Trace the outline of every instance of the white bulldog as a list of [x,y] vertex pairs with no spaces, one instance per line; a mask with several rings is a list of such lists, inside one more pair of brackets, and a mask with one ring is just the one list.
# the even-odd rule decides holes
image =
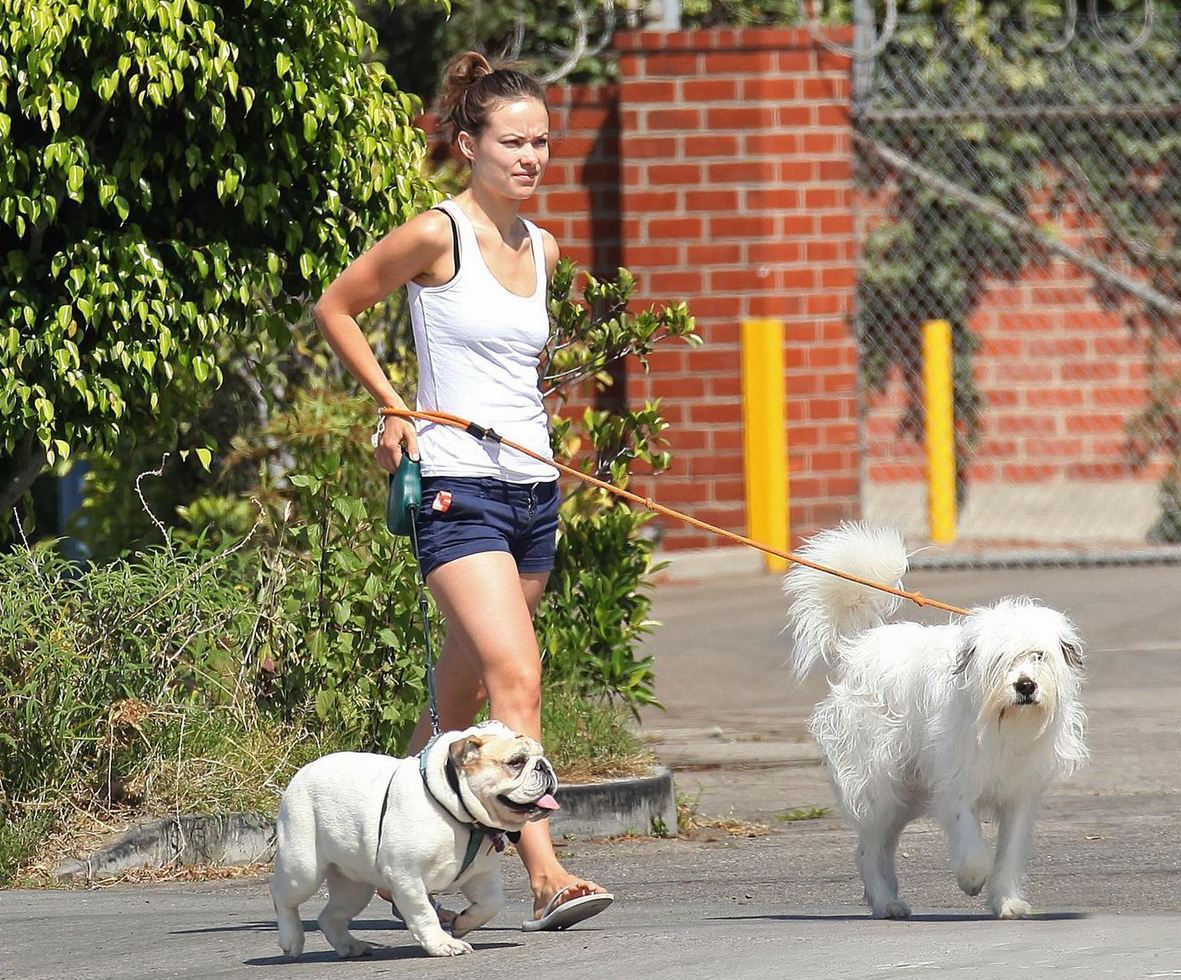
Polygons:
[[[370,901],[378,886],[388,889],[414,940],[431,956],[459,955],[473,950],[461,937],[491,920],[504,903],[498,855],[508,834],[514,839],[527,822],[544,818],[559,807],[553,796],[559,782],[539,743],[496,722],[486,722],[465,730],[440,734],[418,756],[404,759],[375,754],[335,753],[310,763],[297,772],[284,793],[277,821],[275,869],[270,886],[277,917],[279,946],[292,959],[302,954],[305,936],[299,909],[327,878],[329,899],[317,920],[322,932],[341,958],[367,954],[373,946],[350,935],[349,923]],[[457,886],[471,903],[454,921],[451,936],[442,929],[430,895]]]

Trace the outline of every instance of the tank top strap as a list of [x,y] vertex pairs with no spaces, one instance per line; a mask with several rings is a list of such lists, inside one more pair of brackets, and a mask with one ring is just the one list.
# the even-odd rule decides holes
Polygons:
[[452,219],[455,228],[458,234],[458,240],[460,260],[460,269],[470,271],[470,266],[475,265],[478,269],[484,265],[475,234],[474,226],[462,209],[451,199],[447,199],[434,206],[446,212]]
[[[479,246],[474,225],[462,208],[451,199],[447,199],[434,206],[451,216],[459,235],[460,270],[467,276],[478,275],[504,289],[487,265]],[[540,295],[544,298],[547,292],[548,278],[546,270],[545,252],[541,229],[531,221],[520,217],[529,235],[536,277],[535,291],[530,297]]]
[[541,229],[529,219],[521,218],[530,236],[535,267],[537,287],[536,291],[541,293],[544,298],[547,294],[548,278],[544,244]]

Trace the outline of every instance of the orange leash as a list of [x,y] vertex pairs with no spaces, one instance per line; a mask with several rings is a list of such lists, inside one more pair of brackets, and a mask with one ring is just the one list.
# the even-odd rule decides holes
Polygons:
[[673,517],[699,529],[709,532],[791,562],[911,601],[920,606],[929,606],[960,615],[968,615],[968,610],[925,597],[920,591],[909,592],[825,566],[777,549],[662,505],[650,498],[645,498],[540,455],[501,436],[492,430],[457,416],[436,412],[422,412],[381,406],[378,413],[385,417],[396,417],[421,420],[463,429],[477,439],[502,444],[529,457],[552,466],[562,473],[643,506],[651,511]]

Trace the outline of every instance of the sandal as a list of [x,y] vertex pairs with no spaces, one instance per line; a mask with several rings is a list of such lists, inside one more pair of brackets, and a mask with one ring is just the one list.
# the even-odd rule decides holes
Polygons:
[[522,930],[527,932],[536,931],[557,931],[566,929],[605,910],[614,900],[612,893],[591,893],[561,902],[562,896],[583,883],[573,882],[555,893],[541,911],[541,915],[522,923]]

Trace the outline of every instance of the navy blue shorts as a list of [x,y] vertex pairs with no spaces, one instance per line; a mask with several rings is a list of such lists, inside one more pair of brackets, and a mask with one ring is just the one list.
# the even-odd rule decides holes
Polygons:
[[554,568],[558,519],[559,490],[556,481],[527,484],[508,483],[494,478],[424,477],[422,481],[422,503],[416,525],[421,573],[425,577],[445,563],[474,554],[496,551],[511,553],[521,573],[548,573]]

